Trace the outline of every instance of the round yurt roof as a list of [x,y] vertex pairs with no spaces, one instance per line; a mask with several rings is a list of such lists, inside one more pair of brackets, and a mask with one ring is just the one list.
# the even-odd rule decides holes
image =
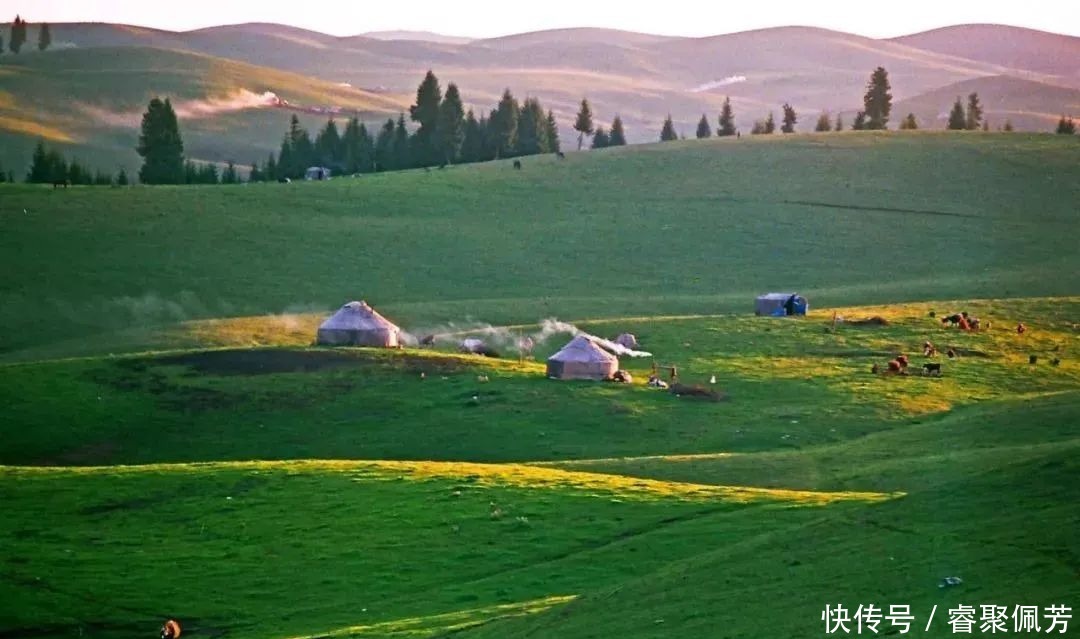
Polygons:
[[548,361],[568,362],[597,363],[618,362],[617,357],[603,349],[586,336],[580,334],[574,338],[559,351],[550,357]]
[[362,331],[383,330],[399,332],[399,328],[376,311],[363,301],[353,301],[344,305],[321,325],[319,329],[340,330],[358,330]]

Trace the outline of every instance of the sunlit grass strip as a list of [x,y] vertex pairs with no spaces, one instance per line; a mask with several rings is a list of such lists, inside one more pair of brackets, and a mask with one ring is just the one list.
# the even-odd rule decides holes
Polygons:
[[536,614],[567,603],[575,599],[577,595],[552,596],[521,602],[488,606],[434,615],[408,618],[366,625],[359,625],[336,629],[311,635],[293,637],[289,639],[315,639],[325,637],[406,637],[418,639],[455,632],[490,622],[498,619]]
[[146,473],[185,473],[192,474],[234,471],[301,473],[337,473],[353,475],[356,481],[435,480],[461,481],[473,486],[560,490],[591,495],[643,501],[666,499],[690,501],[719,501],[737,503],[776,502],[791,505],[823,505],[844,501],[877,502],[903,496],[903,493],[858,492],[854,491],[830,492],[710,485],[636,478],[619,475],[567,470],[522,464],[490,464],[466,462],[407,461],[291,460],[102,466],[92,467],[0,467],[0,479],[36,476],[79,475],[119,476]]
[[649,461],[685,462],[723,459],[745,454],[743,453],[719,452],[715,453],[682,454],[662,455],[650,455],[585,459],[563,460],[528,462],[530,466],[551,467],[556,467],[572,465]]

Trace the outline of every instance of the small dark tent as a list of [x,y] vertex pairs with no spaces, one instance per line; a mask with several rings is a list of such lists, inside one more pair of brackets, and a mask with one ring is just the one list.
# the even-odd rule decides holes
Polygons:
[[755,314],[761,316],[807,315],[808,303],[806,299],[796,293],[767,293],[757,297],[755,301]]

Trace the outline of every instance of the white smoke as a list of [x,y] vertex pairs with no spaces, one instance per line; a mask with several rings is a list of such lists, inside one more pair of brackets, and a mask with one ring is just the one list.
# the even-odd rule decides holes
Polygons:
[[690,89],[689,91],[693,93],[703,92],[729,85],[746,82],[747,80],[746,76],[740,75],[734,75],[718,80],[707,82]]
[[530,331],[490,325],[485,323],[468,322],[463,325],[450,323],[435,327],[428,327],[423,330],[415,330],[411,333],[402,332],[400,336],[401,341],[408,346],[417,346],[426,338],[433,340],[435,344],[462,346],[473,352],[479,344],[475,340],[480,339],[485,344],[503,349],[530,350],[532,346],[544,343],[555,335],[585,336],[603,348],[617,355],[632,357],[651,357],[652,353],[630,349],[612,341],[586,332],[572,324],[552,318],[547,318],[538,323],[539,330]]
[[[178,117],[184,119],[196,119],[212,117],[218,114],[246,109],[261,108],[276,106],[284,103],[274,92],[268,91],[257,93],[244,89],[239,89],[230,95],[205,99],[176,102],[172,105]],[[142,117],[142,111],[131,111],[117,112],[86,104],[82,104],[78,107],[87,115],[102,124],[114,127],[131,127],[138,126]]]

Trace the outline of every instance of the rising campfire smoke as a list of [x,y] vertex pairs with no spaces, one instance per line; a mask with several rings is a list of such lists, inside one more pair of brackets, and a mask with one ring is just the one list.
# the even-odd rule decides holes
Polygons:
[[530,331],[514,329],[482,323],[467,322],[463,324],[450,323],[402,334],[398,338],[407,346],[418,346],[426,336],[433,336],[436,343],[459,345],[468,338],[480,338],[487,344],[498,348],[516,350],[522,349],[524,344],[540,345],[555,335],[585,336],[603,348],[617,355],[632,357],[651,357],[652,353],[630,349],[610,340],[591,334],[569,323],[560,321],[554,318],[548,318],[539,322],[539,330]]

